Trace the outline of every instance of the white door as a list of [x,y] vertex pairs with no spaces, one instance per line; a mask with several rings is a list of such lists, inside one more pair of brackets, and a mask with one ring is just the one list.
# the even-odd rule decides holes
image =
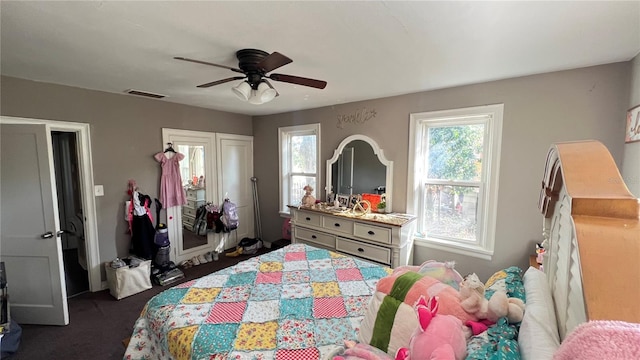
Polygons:
[[60,229],[57,208],[50,133],[47,125],[10,125],[2,124],[0,128],[1,157],[0,162],[0,210],[1,214],[0,253],[0,261],[5,261],[11,315],[18,323],[29,324],[65,325],[69,322],[61,243],[59,236]]
[[251,178],[253,175],[253,138],[249,136],[226,134],[216,134],[217,149],[218,183],[218,192],[222,199],[226,196],[236,204],[239,218],[239,224],[238,229],[225,236],[225,249],[234,248],[241,239],[245,237],[255,238],[254,223],[253,195]]

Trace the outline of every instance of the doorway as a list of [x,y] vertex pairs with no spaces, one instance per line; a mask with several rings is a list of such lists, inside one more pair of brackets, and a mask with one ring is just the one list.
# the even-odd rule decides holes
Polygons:
[[87,267],[87,261],[86,240],[84,234],[84,220],[80,182],[78,151],[76,133],[72,132],[52,131],[51,133],[56,184],[60,225],[63,232],[61,238],[66,288],[68,298],[87,292],[90,288]]

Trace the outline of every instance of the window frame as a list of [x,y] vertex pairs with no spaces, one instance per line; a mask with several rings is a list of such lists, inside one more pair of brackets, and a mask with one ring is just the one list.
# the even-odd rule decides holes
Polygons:
[[[291,190],[290,186],[292,177],[297,175],[306,176],[313,176],[316,180],[316,186],[314,190],[314,196],[318,199],[318,187],[320,183],[321,175],[321,156],[320,151],[321,137],[321,127],[319,122],[314,124],[298,125],[278,128],[279,160],[279,211],[281,215],[290,215],[288,205],[294,205],[290,203]],[[316,173],[292,173],[291,154],[291,138],[294,136],[303,136],[306,135],[316,135]]]
[[[416,227],[415,244],[427,247],[488,260],[492,258],[494,251],[497,216],[500,159],[502,135],[504,104],[494,104],[490,105],[410,114],[410,134],[408,170],[407,205],[407,212],[418,215],[418,222]],[[468,240],[432,238],[424,235],[423,222],[426,195],[425,186],[430,181],[427,177],[425,168],[428,154],[428,147],[427,130],[431,127],[469,125],[479,123],[484,123],[482,175],[480,182],[478,198],[478,227],[476,231],[476,241],[472,242]],[[460,181],[456,185],[465,185],[465,181]]]

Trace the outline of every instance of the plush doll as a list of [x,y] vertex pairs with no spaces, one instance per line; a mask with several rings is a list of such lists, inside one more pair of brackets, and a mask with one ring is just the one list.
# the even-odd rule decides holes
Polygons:
[[305,192],[304,198],[303,196],[302,201],[302,205],[307,206],[311,206],[315,204],[316,200],[312,193],[313,193],[314,189],[309,185],[306,185],[303,189]]
[[414,332],[410,340],[409,348],[400,348],[396,354],[395,360],[461,360],[465,358],[466,354],[466,340],[462,323],[459,319],[451,315],[437,315],[438,307],[438,302],[437,298],[433,297],[426,301],[422,295],[415,306],[416,313],[419,321],[419,326]]
[[499,319],[503,317],[507,317],[509,323],[519,323],[523,318],[525,306],[523,301],[517,298],[509,298],[505,292],[501,291],[496,291],[488,301],[485,297],[485,287],[476,274],[473,273],[466,276],[460,284],[460,288],[459,293],[463,309],[469,313],[475,315],[480,319],[486,319],[494,323]]
[[333,360],[393,360],[393,358],[388,355],[383,351],[372,346],[368,344],[362,343],[357,343],[354,341],[344,340],[346,350],[341,354],[333,357]]

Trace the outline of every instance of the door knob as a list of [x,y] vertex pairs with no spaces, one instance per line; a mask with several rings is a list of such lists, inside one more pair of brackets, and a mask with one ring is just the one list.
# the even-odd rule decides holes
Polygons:
[[53,233],[50,231],[48,232],[47,232],[41,235],[41,238],[46,239],[53,237]]

